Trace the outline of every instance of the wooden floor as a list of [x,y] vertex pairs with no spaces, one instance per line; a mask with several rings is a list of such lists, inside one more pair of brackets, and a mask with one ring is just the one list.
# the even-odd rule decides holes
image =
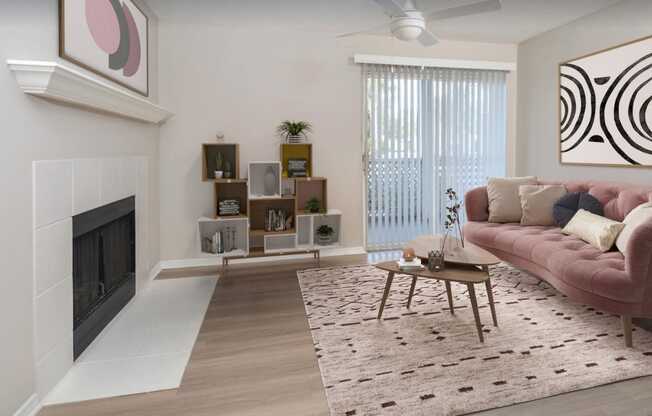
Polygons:
[[[312,261],[300,262],[229,266],[228,272],[221,276],[180,387],[175,390],[92,401],[44,408],[38,416],[173,416],[243,416],[290,415],[305,416],[329,414],[314,349],[296,276],[296,270],[315,267]],[[622,415],[633,416],[652,416],[652,378],[644,378],[481,413],[480,416],[542,416],[547,415],[590,416]],[[366,255],[321,259],[321,267],[366,263]],[[177,278],[218,273],[216,268],[162,273],[158,278]]]

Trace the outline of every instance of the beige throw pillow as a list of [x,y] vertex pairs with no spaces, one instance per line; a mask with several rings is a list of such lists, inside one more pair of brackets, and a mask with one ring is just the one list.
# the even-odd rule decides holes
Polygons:
[[648,202],[640,205],[633,210],[625,217],[624,222],[625,226],[616,241],[617,248],[624,254],[625,254],[628,243],[635,229],[641,224],[651,219],[652,219],[652,202]]
[[519,192],[520,185],[537,185],[537,177],[517,177],[515,178],[490,178],[488,182],[487,189],[489,204],[489,222],[499,223],[516,222],[521,222],[522,213]]
[[519,192],[522,211],[521,225],[528,226],[532,226],[536,225],[543,226],[548,226],[555,225],[555,221],[553,215],[553,207],[556,201],[568,193],[564,185],[523,185],[519,187]]
[[562,231],[564,234],[576,236],[580,238],[603,252],[610,250],[619,234],[626,225],[589,212],[585,210],[580,209]]

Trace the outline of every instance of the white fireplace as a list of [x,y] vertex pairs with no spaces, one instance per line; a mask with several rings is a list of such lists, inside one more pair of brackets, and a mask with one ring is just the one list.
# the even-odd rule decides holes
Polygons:
[[88,159],[37,161],[33,163],[33,238],[34,335],[37,393],[41,401],[73,365],[73,322],[72,247],[73,243],[72,220],[73,216],[134,195],[136,202],[136,280],[137,292],[147,284],[151,267],[148,246],[148,161],[146,157],[131,156],[127,157]]

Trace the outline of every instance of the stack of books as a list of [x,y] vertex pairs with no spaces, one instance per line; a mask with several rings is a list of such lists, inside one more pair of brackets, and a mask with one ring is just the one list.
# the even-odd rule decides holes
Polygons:
[[410,261],[406,261],[403,257],[401,259],[397,261],[398,268],[402,271],[419,271],[424,269],[425,268],[422,264],[420,259],[419,258],[415,258]]
[[218,208],[218,212],[220,216],[229,216],[238,215],[240,212],[240,204],[238,200],[234,199],[225,199],[220,201],[219,200]]
[[288,159],[288,177],[307,177],[307,159]]

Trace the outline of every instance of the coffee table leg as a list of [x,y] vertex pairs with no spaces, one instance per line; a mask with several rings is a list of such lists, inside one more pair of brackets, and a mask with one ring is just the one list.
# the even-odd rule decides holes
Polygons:
[[482,330],[482,326],[480,320],[479,311],[475,291],[473,283],[468,283],[467,285],[470,299],[471,301],[473,311],[476,327],[480,341],[480,342],[484,343],[484,339]]
[[449,307],[451,314],[454,314],[454,307],[452,293],[451,284],[449,281],[445,281],[445,283],[447,294]]
[[393,280],[394,274],[393,272],[389,272],[388,275],[385,287],[378,314],[377,319],[381,319],[382,315],[391,286]]
[[488,279],[485,283],[486,289],[493,321],[493,325],[497,327],[498,325],[497,321],[497,317],[495,308],[493,295],[492,291],[492,287],[490,279]]
[[417,276],[413,276],[408,299],[407,306],[408,310],[410,308],[411,302],[414,292],[417,280]]

